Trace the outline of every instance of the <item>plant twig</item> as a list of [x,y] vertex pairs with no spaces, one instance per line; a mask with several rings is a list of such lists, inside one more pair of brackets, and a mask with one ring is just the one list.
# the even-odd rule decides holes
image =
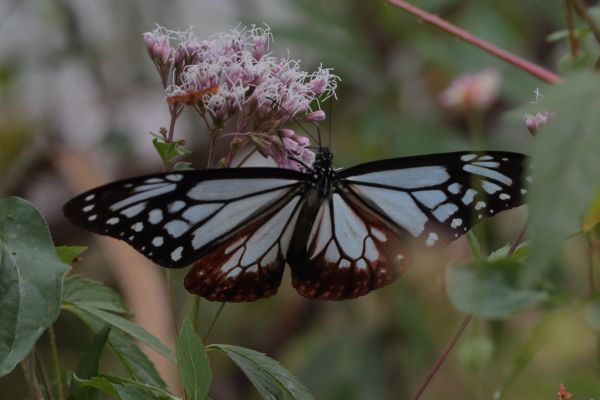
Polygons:
[[600,27],[596,23],[591,17],[588,12],[585,6],[578,0],[569,0],[575,11],[579,16],[587,25],[591,31],[597,42],[600,44]]
[[166,281],[167,290],[168,290],[169,303],[171,311],[172,317],[172,325],[174,336],[176,339],[178,335],[178,327],[174,297],[173,290],[171,269],[164,269]]
[[386,0],[391,4],[446,32],[479,48],[510,64],[511,64],[543,81],[550,83],[560,83],[562,80],[560,76],[538,65],[528,61],[473,35],[462,29],[437,16],[423,10],[402,0]]
[[568,29],[569,35],[569,40],[571,55],[572,59],[578,56],[580,48],[579,42],[575,34],[575,30],[573,14],[573,0],[564,0],[565,8],[565,12],[566,24]]
[[[418,400],[448,356],[450,352],[456,344],[457,342],[472,319],[472,315],[467,315],[463,320],[445,347],[431,367],[410,399],[413,400]],[[506,255],[508,256],[512,255],[524,237],[528,224],[526,222],[513,240]],[[472,256],[476,257],[476,250]]]
[[419,386],[410,399],[413,400],[418,400],[428,385],[446,359],[450,352],[453,348],[470,322],[473,316],[467,315],[463,320],[454,334],[434,363],[424,378]]
[[55,333],[53,324],[48,328],[50,340],[51,355],[58,394],[58,400],[65,400],[63,383],[61,369],[59,359]]
[[202,340],[204,343],[207,340],[212,330],[221,314],[222,311],[226,304],[225,302],[222,302],[219,307],[205,334]]

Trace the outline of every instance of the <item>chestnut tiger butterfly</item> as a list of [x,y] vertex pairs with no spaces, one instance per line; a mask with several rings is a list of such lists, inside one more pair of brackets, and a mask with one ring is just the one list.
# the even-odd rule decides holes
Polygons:
[[286,264],[290,266],[293,285],[302,296],[325,300],[339,300],[359,297],[395,281],[410,262],[410,250],[442,247],[461,236],[482,219],[522,204],[525,191],[522,180],[526,158],[523,154],[507,152],[458,152],[379,160],[340,170],[332,168],[332,155],[327,148],[320,148],[313,165],[302,172],[287,169],[259,167],[181,171],[144,176],[114,182],[88,191],[70,200],[64,207],[64,213],[72,223],[89,231],[123,240],[154,262],[165,268],[180,268],[193,264],[183,283],[187,290],[209,300],[225,302],[250,301],[271,296],[278,290]]

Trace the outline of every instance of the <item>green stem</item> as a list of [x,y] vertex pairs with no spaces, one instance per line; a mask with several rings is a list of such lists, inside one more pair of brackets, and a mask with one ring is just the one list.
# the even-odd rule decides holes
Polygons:
[[58,350],[56,341],[56,337],[53,325],[50,325],[49,330],[50,343],[51,351],[51,355],[55,377],[57,387],[58,395],[58,400],[65,400],[61,369],[58,354]]
[[32,351],[29,357],[29,375],[28,380],[29,378],[29,399],[31,400],[35,400],[36,398],[36,387],[35,364],[35,353],[36,352]]
[[573,58],[577,57],[579,53],[580,47],[579,42],[575,34],[575,28],[573,14],[573,0],[565,0],[565,12],[566,24],[568,29],[569,35],[569,40],[571,56]]
[[203,342],[206,342],[212,330],[221,314],[223,309],[226,304],[224,301],[223,303],[221,303],[218,310],[210,324],[208,328],[206,333],[203,338]]
[[172,316],[172,327],[175,339],[178,335],[178,327],[176,310],[173,290],[172,279],[172,274],[170,269],[164,269],[165,273],[166,284],[168,293],[169,301],[170,308]]
[[192,306],[191,317],[192,325],[197,334],[198,332],[199,334],[199,310],[200,296],[196,295],[192,295],[193,297],[193,302]]
[[42,378],[44,391],[46,396],[48,400],[54,400],[54,396],[52,392],[52,386],[48,374],[46,366],[42,357],[39,357],[39,351],[35,350],[38,363],[38,368]]

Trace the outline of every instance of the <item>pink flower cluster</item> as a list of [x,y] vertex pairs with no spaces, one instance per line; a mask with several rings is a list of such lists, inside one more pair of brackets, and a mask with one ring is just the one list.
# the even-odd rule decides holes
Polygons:
[[[313,154],[307,148],[308,138],[297,135],[289,129],[284,129],[284,125],[294,117],[301,116],[310,121],[320,121],[325,119],[325,113],[319,109],[320,102],[334,96],[339,79],[330,69],[321,67],[311,73],[301,70],[297,60],[270,56],[269,47],[273,40],[270,28],[253,26],[219,34],[209,40],[197,40],[189,32],[174,32],[161,27],[144,34],[146,48],[160,75],[172,113],[179,113],[185,106],[194,108],[204,119],[213,137],[221,135],[227,121],[235,117],[236,125],[234,135],[238,138],[247,136],[247,143],[263,143],[258,149],[264,155],[272,156],[282,167],[300,169],[302,164],[311,165]],[[295,158],[303,163],[292,162]]]

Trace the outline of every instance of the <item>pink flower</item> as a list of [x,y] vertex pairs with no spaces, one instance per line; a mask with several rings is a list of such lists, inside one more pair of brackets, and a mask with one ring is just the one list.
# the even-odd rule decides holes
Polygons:
[[465,74],[454,80],[447,89],[442,92],[439,96],[439,101],[442,106],[461,111],[486,111],[498,98],[501,80],[501,76],[496,70],[488,69],[475,74]]
[[526,114],[523,119],[525,125],[529,131],[532,135],[536,133],[540,127],[546,124],[552,117],[552,112],[539,112],[534,115]]

